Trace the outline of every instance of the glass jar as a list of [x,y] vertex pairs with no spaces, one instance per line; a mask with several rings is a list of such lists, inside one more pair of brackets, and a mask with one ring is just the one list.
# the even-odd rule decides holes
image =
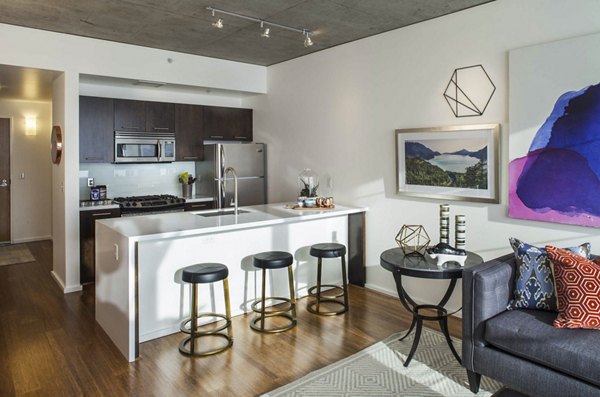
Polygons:
[[308,168],[306,168],[299,174],[298,179],[298,183],[300,187],[300,196],[311,197],[317,197],[317,190],[319,186],[319,177],[317,173]]

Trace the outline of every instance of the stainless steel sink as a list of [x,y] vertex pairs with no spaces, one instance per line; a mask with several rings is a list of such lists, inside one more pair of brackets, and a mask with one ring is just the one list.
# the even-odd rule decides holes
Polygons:
[[[211,217],[229,215],[234,215],[234,210],[221,210],[221,211],[202,213],[196,214],[203,217]],[[252,211],[241,210],[238,210],[238,214],[242,214],[249,213]]]

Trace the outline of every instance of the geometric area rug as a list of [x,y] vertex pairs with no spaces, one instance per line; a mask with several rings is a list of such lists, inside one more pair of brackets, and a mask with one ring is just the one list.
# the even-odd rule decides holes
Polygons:
[[[350,356],[323,368],[315,371],[291,383],[264,394],[263,397],[353,396],[458,396],[471,397],[490,396],[503,386],[490,378],[482,377],[479,393],[474,394],[469,390],[466,371],[456,360],[448,347],[443,334],[423,327],[421,339],[414,357],[407,369],[402,365],[412,345],[414,332],[403,341],[397,341],[404,333],[397,333]],[[453,337],[453,343],[457,351],[461,352],[461,341]]]
[[9,245],[0,247],[0,266],[7,265],[30,262],[36,261],[28,248],[25,244],[18,244],[16,245]]

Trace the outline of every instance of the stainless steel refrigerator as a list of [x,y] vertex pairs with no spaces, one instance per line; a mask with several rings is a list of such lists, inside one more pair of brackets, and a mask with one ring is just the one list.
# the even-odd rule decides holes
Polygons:
[[217,208],[225,208],[233,206],[234,188],[233,176],[228,173],[225,187],[224,173],[226,168],[234,167],[238,180],[238,206],[254,205],[266,203],[265,158],[265,145],[260,143],[224,143],[204,145],[205,157],[204,161],[196,162],[196,172],[199,179],[197,183],[197,194],[205,196],[211,196],[215,198]]

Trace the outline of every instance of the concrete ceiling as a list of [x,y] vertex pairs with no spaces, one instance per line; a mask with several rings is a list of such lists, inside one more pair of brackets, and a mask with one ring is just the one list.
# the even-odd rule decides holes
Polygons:
[[[192,54],[262,65],[271,65],[341,44],[462,10],[489,2],[494,0],[235,0],[32,0],[0,0],[0,23],[10,24]],[[305,48],[301,34],[273,27],[269,39],[261,38],[259,23],[221,14],[224,21],[224,29],[216,29],[210,24],[216,20],[206,9],[207,5],[213,7],[289,26],[313,31],[314,46]]]

